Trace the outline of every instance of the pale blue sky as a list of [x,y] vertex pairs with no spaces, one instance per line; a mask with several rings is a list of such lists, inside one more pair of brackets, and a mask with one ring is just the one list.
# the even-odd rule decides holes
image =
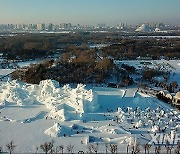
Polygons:
[[0,23],[39,23],[57,23],[70,22],[76,24],[78,23],[83,24],[95,24],[99,23],[116,24],[120,22],[124,22],[130,24],[150,21],[154,21],[170,23],[180,23],[180,0],[0,0]]

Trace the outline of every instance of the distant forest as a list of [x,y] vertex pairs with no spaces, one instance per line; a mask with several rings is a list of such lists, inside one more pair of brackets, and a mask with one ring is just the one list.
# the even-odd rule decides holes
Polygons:
[[66,53],[70,52],[78,47],[86,47],[89,51],[89,44],[108,44],[108,46],[100,49],[96,48],[96,51],[104,57],[110,57],[114,59],[135,59],[140,56],[143,57],[151,57],[154,59],[159,59],[163,56],[166,59],[175,59],[180,58],[180,39],[176,38],[172,39],[154,38],[143,38],[124,36],[120,33],[99,33],[81,32],[73,33],[74,32],[66,34],[20,34],[13,36],[0,37],[0,53],[3,53],[6,58],[10,60],[26,60],[31,59],[42,58],[50,56],[56,53],[58,49],[60,53]]
[[[133,60],[140,56],[143,57],[149,57],[153,59],[158,59],[162,58],[169,59],[180,59],[180,39],[165,39],[129,37],[124,37],[119,33],[100,33],[78,32],[79,33],[59,34],[27,34],[8,37],[0,37],[0,52],[2,52],[4,57],[7,57],[8,60],[24,60],[50,57],[50,60],[40,64],[34,64],[29,67],[15,71],[12,75],[12,79],[18,79],[30,83],[38,83],[42,80],[49,79],[53,79],[58,81],[62,84],[71,83],[108,83],[113,81],[123,86],[128,86],[134,83],[133,79],[130,76],[137,73],[135,68],[127,66],[117,67],[112,60]],[[144,73],[144,79],[149,81],[158,73],[151,70]],[[94,48],[89,46],[98,44],[103,44],[106,46],[99,48],[98,46]],[[56,60],[52,57],[56,54]]]
[[107,83],[111,80],[115,81],[119,83],[125,83],[126,85],[127,86],[134,83],[133,82],[132,80],[129,76],[129,72],[128,72],[131,68],[128,70],[121,69],[116,66],[111,59],[106,58],[102,59],[99,58],[96,53],[96,50],[93,49],[89,50],[85,49],[87,48],[78,47],[80,48],[76,48],[72,49],[72,51],[67,53],[63,53],[59,59],[55,61],[53,60],[48,61],[38,64],[34,64],[30,65],[30,67],[24,69],[20,69],[16,71],[12,74],[12,78],[20,80],[25,82],[38,84],[41,80],[50,79],[52,79],[58,81],[62,84],[71,83]]

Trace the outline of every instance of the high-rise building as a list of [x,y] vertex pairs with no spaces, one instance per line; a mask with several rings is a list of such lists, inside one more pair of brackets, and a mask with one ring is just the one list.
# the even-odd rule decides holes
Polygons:
[[28,24],[28,30],[33,30],[33,24]]
[[23,30],[23,25],[21,24],[16,24],[16,29],[21,30]]
[[53,24],[51,22],[48,26],[48,31],[53,31]]
[[60,28],[63,29],[71,29],[72,27],[71,23],[62,23],[61,25],[60,23]]
[[60,26],[58,25],[54,25],[54,29],[55,31],[59,30]]
[[37,24],[37,30],[42,31],[46,30],[45,24],[40,23],[42,24]]

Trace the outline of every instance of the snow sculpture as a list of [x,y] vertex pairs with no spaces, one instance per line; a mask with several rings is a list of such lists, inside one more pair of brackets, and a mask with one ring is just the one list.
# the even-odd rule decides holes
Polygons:
[[83,116],[83,113],[89,112],[93,112],[99,108],[99,106],[97,102],[97,94],[92,92],[92,90],[87,90],[85,89],[85,85],[81,84],[77,84],[77,88],[73,89],[68,85],[66,85],[62,88],[60,87],[58,82],[54,80],[47,80],[41,81],[39,85],[36,85],[21,83],[15,80],[11,82],[8,82],[0,86],[0,105],[4,105],[8,103],[7,102],[16,104],[17,105],[22,106],[26,105],[30,105],[37,101],[45,105],[50,111],[48,118],[49,117],[50,118],[57,119],[62,121],[66,120],[79,119]]

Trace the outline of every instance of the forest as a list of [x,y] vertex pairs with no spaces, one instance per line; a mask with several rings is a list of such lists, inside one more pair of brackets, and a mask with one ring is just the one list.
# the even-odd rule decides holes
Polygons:
[[106,83],[112,80],[118,82],[120,82],[122,76],[124,77],[122,83],[126,80],[128,85],[133,83],[125,70],[119,68],[114,64],[112,60],[107,58],[101,59],[97,56],[95,48],[90,50],[85,47],[76,47],[78,48],[73,48],[71,52],[63,53],[59,59],[55,61],[54,60],[46,61],[42,63],[38,64],[34,64],[29,67],[24,69],[20,69],[16,71],[12,74],[12,78],[21,80],[25,82],[32,83],[38,83],[42,80],[48,79],[52,79],[58,81],[62,84],[71,83]]
[[[0,37],[0,50],[7,59],[12,60],[24,60],[41,58],[45,58],[51,55],[51,59],[40,64],[35,64],[25,69],[16,70],[12,75],[13,79],[18,79],[30,83],[38,83],[42,80],[49,79],[53,79],[58,81],[62,84],[71,83],[108,83],[112,81],[123,86],[127,86],[133,84],[134,82],[130,75],[138,73],[134,68],[124,65],[117,67],[112,60],[133,60],[140,56],[143,57],[149,57],[153,59],[159,59],[163,58],[168,59],[180,59],[180,39],[164,39],[129,37],[124,37],[120,34],[116,33],[97,33],[78,32],[80,33],[58,34],[32,34],[20,35],[9,37]],[[157,73],[152,70],[144,73],[144,78],[151,80]],[[94,44],[104,44],[107,45],[101,48],[97,47],[92,48],[89,46]],[[59,50],[59,57],[55,60],[52,56]]]
[[60,49],[61,53],[71,52],[72,49],[78,47],[85,47],[89,48],[90,45],[95,44],[109,44],[105,47],[101,48],[96,48],[96,51],[104,57],[110,57],[114,59],[121,59],[119,60],[127,59],[132,60],[130,59],[135,59],[140,56],[143,57],[150,57],[153,59],[158,59],[162,58],[169,59],[175,59],[180,58],[180,39],[176,38],[172,39],[164,38],[143,38],[135,36],[127,36],[123,34],[116,32],[99,33],[85,32],[75,32],[77,33],[70,32],[72,33],[62,34],[20,34],[12,36],[0,37],[0,53],[9,60],[27,60],[32,59],[43,58],[47,57],[56,53],[56,51]]

